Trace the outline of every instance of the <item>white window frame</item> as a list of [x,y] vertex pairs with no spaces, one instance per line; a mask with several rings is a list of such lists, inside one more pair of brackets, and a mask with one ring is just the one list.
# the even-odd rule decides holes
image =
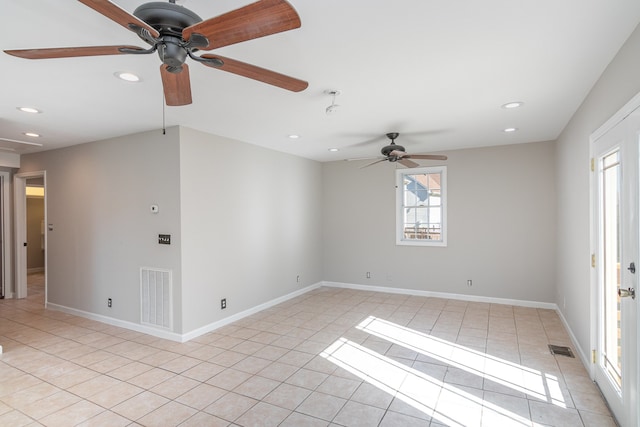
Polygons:
[[[429,167],[402,169],[396,169],[396,245],[418,246],[437,247],[447,247],[447,166],[435,166]],[[404,231],[404,196],[403,192],[405,175],[428,174],[434,173],[441,173],[441,179],[441,240],[419,239],[411,239],[405,238]]]

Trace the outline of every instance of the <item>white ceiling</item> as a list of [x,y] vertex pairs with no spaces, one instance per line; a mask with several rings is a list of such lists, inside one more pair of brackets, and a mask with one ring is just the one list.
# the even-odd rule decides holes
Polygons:
[[[310,86],[303,92],[294,93],[189,61],[194,104],[164,109],[166,126],[180,125],[321,161],[378,155],[389,131],[401,132],[398,142],[414,153],[556,139],[600,75],[640,21],[640,0],[289,0],[301,17],[302,28],[218,49],[216,53],[308,81]],[[163,128],[163,104],[158,55],[127,55],[39,60],[20,59],[0,52],[0,138],[33,142],[23,132],[39,132],[41,147],[0,141],[0,150],[26,153]],[[2,26],[0,30],[0,49],[15,49],[126,44],[147,47],[137,36],[77,1],[26,0],[14,1],[2,0]],[[252,2],[245,0],[181,0],[177,1],[206,20]],[[115,71],[137,72],[144,81],[129,84],[113,77]],[[324,91],[339,89],[337,114],[324,114],[332,99]],[[130,13],[146,0],[112,0]],[[27,114],[16,110],[20,106],[32,106],[44,111],[40,114]],[[507,110],[500,106],[511,101],[525,101],[523,108]],[[518,127],[517,133],[503,133],[505,127]],[[289,134],[300,134],[300,139],[288,139]],[[330,147],[340,148],[340,152],[327,152]]]

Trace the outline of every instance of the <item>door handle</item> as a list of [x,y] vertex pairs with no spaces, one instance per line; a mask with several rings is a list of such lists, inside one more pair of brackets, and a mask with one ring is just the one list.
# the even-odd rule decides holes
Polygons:
[[635,299],[635,290],[634,288],[630,288],[626,289],[619,288],[618,291],[618,296],[621,298],[630,297],[633,299]]

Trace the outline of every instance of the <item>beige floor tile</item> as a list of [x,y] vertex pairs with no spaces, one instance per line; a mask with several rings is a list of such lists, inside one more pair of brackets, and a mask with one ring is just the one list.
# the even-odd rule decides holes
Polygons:
[[149,370],[127,380],[127,382],[141,388],[145,389],[149,389],[175,376],[175,374],[169,371],[163,369],[157,368],[153,368]]
[[225,390],[208,384],[200,384],[178,397],[175,401],[183,404],[198,410],[202,410],[229,392]]
[[87,420],[95,416],[104,411],[104,408],[90,402],[82,400],[74,404],[51,414],[39,420],[39,422],[48,427],[61,427],[74,426]]
[[280,425],[280,427],[326,427],[330,424],[327,421],[296,412],[292,412]]
[[579,414],[577,410],[569,408],[564,408],[546,403],[530,401],[529,402],[531,417],[532,421],[545,425],[561,426],[566,427],[582,427],[583,425]]
[[124,382],[120,382],[103,390],[87,398],[89,400],[107,409],[111,408],[143,392],[143,389],[134,385]]
[[236,393],[259,400],[263,399],[268,394],[276,388],[281,382],[258,376],[253,376],[241,384],[233,390]]
[[0,415],[0,425],[6,426],[19,427],[26,426],[33,423],[34,421],[33,419],[16,410],[13,410]]
[[599,413],[596,413],[584,410],[580,410],[579,412],[585,427],[618,427],[618,425],[611,415],[607,415]]
[[35,385],[5,396],[0,399],[3,402],[8,405],[18,409],[22,409],[26,405],[49,396],[58,392],[60,389],[48,383],[40,383]]
[[211,378],[206,383],[231,391],[241,384],[247,380],[252,377],[252,375],[241,371],[236,370],[232,368],[228,368]]
[[177,426],[197,413],[197,410],[174,401],[172,401],[146,415],[137,421],[139,424],[150,427],[154,427]]
[[327,421],[331,421],[343,407],[347,401],[341,398],[326,394],[317,392],[313,392],[302,404],[297,407],[296,411],[301,413],[319,418]]
[[77,395],[83,398],[91,396],[103,391],[108,388],[120,383],[120,381],[116,379],[106,375],[99,375],[84,382],[80,383],[68,388],[68,391]]
[[390,393],[387,389],[386,391],[367,382],[363,382],[351,396],[350,400],[356,402],[386,410],[390,405],[395,393]]
[[112,411],[117,413],[122,416],[131,420],[136,420],[166,404],[169,400],[169,399],[148,391],[145,391],[111,408]]
[[37,420],[42,418],[81,401],[81,398],[66,391],[60,391],[52,395],[46,397],[40,400],[34,401],[22,407],[21,411],[25,414]]
[[234,421],[255,405],[258,401],[254,399],[231,392],[222,397],[215,402],[203,410],[203,411],[220,418],[231,422]]
[[234,365],[233,364],[233,368],[238,370],[252,374],[255,374],[271,364],[273,362],[267,359],[251,356],[249,356]]
[[180,427],[226,427],[231,424],[227,421],[219,418],[204,412],[199,412],[197,413],[180,424]]
[[152,369],[152,367],[143,363],[137,362],[131,362],[108,372],[108,375],[120,380],[125,381],[137,376]]
[[160,368],[176,373],[181,373],[188,370],[203,362],[199,359],[198,359],[183,355],[171,360],[161,365]]
[[290,415],[291,411],[280,407],[274,406],[264,402],[260,402],[246,412],[238,419],[236,421],[237,424],[245,426],[252,426],[275,427],[280,425],[282,421]]
[[313,371],[306,369],[302,368],[297,371],[292,375],[285,381],[286,383],[306,388],[311,390],[315,390],[322,382],[324,382],[330,375],[319,372]]
[[131,363],[131,360],[117,355],[112,355],[111,357],[102,360],[93,364],[88,367],[89,368],[100,373],[107,373]]
[[205,382],[214,376],[221,372],[225,370],[225,368],[219,365],[213,363],[207,362],[201,362],[201,363],[181,373],[181,375],[188,377],[201,382]]
[[311,390],[288,384],[281,384],[276,388],[262,400],[266,402],[286,409],[293,410],[307,398],[311,394]]
[[283,382],[298,370],[298,368],[294,366],[278,362],[273,362],[264,368],[260,371],[258,373],[260,376],[278,381]]
[[350,398],[362,382],[359,380],[348,379],[335,376],[330,376],[321,384],[316,389],[316,391],[322,392],[346,399]]
[[[59,312],[42,309],[44,287],[38,296],[23,301],[0,300],[0,340],[6,352],[0,357],[0,425],[92,425],[226,426],[272,425],[289,426],[445,426],[450,424],[504,426],[546,425],[614,427],[614,421],[580,360],[550,355],[546,344],[572,345],[559,316],[552,310],[322,287],[185,343],[174,342]],[[320,354],[342,337],[369,350],[378,367],[338,365]],[[369,334],[363,322],[373,317],[398,324],[405,340],[419,340],[405,347],[395,338],[388,340]]]
[[200,384],[200,382],[192,379],[180,376],[175,376],[158,385],[149,390],[157,394],[163,396],[169,399],[174,399],[192,389]]
[[32,375],[27,374],[23,374],[18,376],[11,378],[5,381],[0,382],[0,398],[9,395],[16,393],[20,391],[39,384],[44,382]]
[[387,411],[384,416],[380,422],[379,427],[424,427],[429,424],[429,421],[425,421],[424,419],[417,418],[407,415],[391,411]]
[[113,412],[109,411],[105,411],[85,421],[76,427],[122,427],[130,425],[131,421]]
[[348,401],[342,408],[332,422],[342,425],[357,427],[377,426],[385,413],[385,410],[360,403],[351,401]]

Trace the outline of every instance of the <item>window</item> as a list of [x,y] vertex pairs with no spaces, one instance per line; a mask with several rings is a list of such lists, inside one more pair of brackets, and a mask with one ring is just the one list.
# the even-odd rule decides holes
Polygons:
[[446,166],[431,167],[404,169],[397,169],[396,174],[396,221],[397,225],[396,234],[396,244],[401,245],[434,246],[446,246]]

